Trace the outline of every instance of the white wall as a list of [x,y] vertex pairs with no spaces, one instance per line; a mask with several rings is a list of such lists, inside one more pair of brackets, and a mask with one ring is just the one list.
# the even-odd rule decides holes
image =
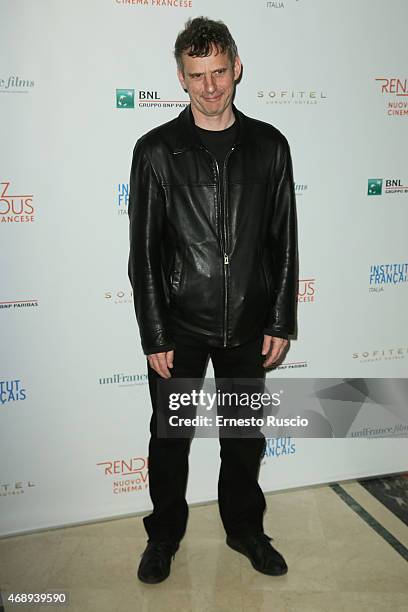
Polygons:
[[[408,96],[401,95],[408,78],[405,47],[408,6],[404,0],[344,2],[332,0],[287,0],[280,2],[217,0],[174,1],[173,6],[103,1],[3,0],[0,9],[2,32],[0,40],[1,182],[0,221],[2,269],[0,316],[2,348],[0,379],[11,391],[0,404],[0,533],[5,534],[149,509],[146,460],[150,409],[144,356],[141,351],[127,273],[128,221],[123,202],[119,203],[118,184],[127,184],[133,145],[142,132],[177,115],[187,97],[177,83],[171,49],[186,18],[203,14],[226,22],[236,38],[245,70],[235,102],[243,112],[274,124],[286,135],[291,145],[298,196],[301,280],[300,295],[313,293],[313,301],[299,302],[299,334],[285,361],[293,366],[280,368],[272,377],[405,378],[408,361],[408,334],[406,325],[408,188],[399,193],[385,193],[387,178],[408,186],[407,154]],[[264,458],[261,479],[266,490],[407,469],[407,439],[363,440],[301,440],[289,442],[286,453]],[[196,439],[192,449],[189,500],[198,501],[216,498],[217,441]],[[401,264],[405,274],[399,283],[370,284],[371,265]],[[116,89],[135,89],[135,108],[116,108]],[[155,92],[162,102],[148,108],[137,103],[140,91]],[[369,179],[383,179],[383,195],[367,195]],[[134,377],[134,383],[100,383],[116,373]],[[114,483],[133,479],[134,490],[120,493]],[[406,106],[406,115],[388,114],[388,103]],[[105,462],[114,462],[115,474],[105,474]],[[13,195],[16,214],[7,213]],[[22,195],[25,209],[18,215]]]

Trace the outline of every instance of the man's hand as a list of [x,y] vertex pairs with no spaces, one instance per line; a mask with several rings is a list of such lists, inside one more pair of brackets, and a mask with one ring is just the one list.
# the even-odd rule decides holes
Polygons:
[[173,368],[174,350],[171,351],[156,353],[147,356],[148,361],[151,368],[155,370],[161,377],[166,379],[172,377],[169,368]]
[[288,343],[288,340],[278,337],[273,337],[268,335],[264,335],[264,339],[262,351],[262,355],[267,355],[267,356],[263,364],[264,368],[268,368],[269,367],[279,360],[282,354]]

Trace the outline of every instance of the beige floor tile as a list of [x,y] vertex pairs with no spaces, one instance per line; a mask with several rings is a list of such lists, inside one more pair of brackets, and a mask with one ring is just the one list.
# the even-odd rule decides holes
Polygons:
[[0,539],[0,585],[3,589],[12,590],[42,590],[47,584],[49,576],[58,558],[60,543],[64,536],[63,529]]
[[321,521],[317,509],[317,503],[316,498],[312,489],[301,489],[282,493],[270,494],[266,495],[267,507],[264,522],[265,532],[273,537],[281,535],[287,539],[294,539],[317,538],[321,539],[325,537]]
[[330,550],[327,543],[323,540],[298,540],[286,539],[282,537],[271,542],[274,546],[284,557],[288,565],[289,570],[286,575],[275,577],[266,576],[255,571],[248,560],[243,555],[241,570],[244,587],[249,590],[273,590],[274,592],[289,591],[316,592],[326,592],[337,590]]
[[335,576],[339,591],[346,590],[363,593],[392,593],[396,592],[406,593],[408,611],[408,569],[407,562],[386,542],[374,533],[368,535],[362,534],[352,540],[346,539],[329,540],[328,545],[331,553]]
[[[128,585],[116,588],[113,584],[111,587],[100,588],[86,587],[74,587],[69,589],[69,606],[65,607],[53,607],[53,612],[117,612],[121,610],[129,612],[138,612],[141,608],[143,604],[143,600],[138,589],[134,588],[133,591]],[[41,606],[35,610],[45,612],[52,612],[48,606]],[[122,608],[124,601],[126,604],[127,608]],[[10,612],[15,612],[15,610],[10,610]]]
[[79,529],[77,535],[66,535],[61,541],[57,557],[54,562],[52,570],[49,575],[47,586],[54,588],[87,587],[91,589],[106,588],[120,584],[129,583],[135,579],[135,560],[140,549],[140,542],[138,538],[102,535],[94,536],[81,536]]
[[317,512],[320,519],[324,536],[328,539],[337,539],[340,535],[352,541],[355,537],[359,537],[363,533],[377,537],[370,526],[361,518],[329,487],[319,488],[314,490]]
[[213,503],[202,506],[197,506],[190,508],[187,530],[187,537],[196,537],[199,539],[215,539],[218,541],[225,539],[225,535],[218,508],[218,503]]
[[239,589],[231,590],[227,588],[219,589],[198,589],[196,588],[191,591],[186,589],[168,589],[166,583],[156,585],[142,585],[141,592],[141,600],[138,607],[131,607],[133,604],[133,598],[123,599],[119,607],[116,612],[130,612],[134,610],[138,612],[242,612],[242,596]]
[[374,592],[362,592],[342,591],[341,596],[346,612],[407,612],[408,608],[408,599],[406,593]]
[[406,524],[395,515],[383,504],[370,493],[359,483],[359,482],[353,481],[342,484],[343,488],[384,527],[397,539],[405,546],[408,547],[408,528]]
[[244,595],[244,604],[243,608],[244,612],[315,612],[319,611],[326,612],[348,612],[339,592],[316,592],[310,593],[302,591],[279,592],[267,591],[252,591]]
[[[71,601],[70,608],[55,607],[56,612],[106,612],[267,612],[385,612],[408,612],[407,562],[328,487],[321,486],[267,494],[268,511],[265,516],[265,531],[274,538],[272,544],[287,558],[289,573],[281,577],[264,576],[253,569],[248,559],[227,547],[217,504],[191,507],[187,532],[174,561],[169,579],[158,585],[144,585],[137,580],[137,568],[147,540],[141,516],[137,516],[8,538],[0,540],[0,587],[5,588],[40,590],[60,588],[69,592]],[[53,611],[51,607],[27,608]],[[372,508],[381,513],[376,501]],[[406,533],[401,522],[400,536]],[[350,485],[356,494],[358,485]]]
[[223,541],[190,539],[186,537],[183,541],[173,563],[172,572],[168,582],[170,590],[186,590],[190,592],[229,589],[233,591],[239,587],[241,580],[241,566],[239,555],[231,556],[228,548]]
[[282,593],[266,590],[252,590],[252,591],[244,593],[243,598],[243,612],[287,612],[286,604]]

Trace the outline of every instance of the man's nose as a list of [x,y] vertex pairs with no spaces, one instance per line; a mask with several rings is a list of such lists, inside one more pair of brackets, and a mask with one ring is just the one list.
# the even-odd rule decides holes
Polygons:
[[210,93],[214,92],[216,88],[215,81],[213,75],[209,74],[211,75],[204,75],[204,82],[205,90]]

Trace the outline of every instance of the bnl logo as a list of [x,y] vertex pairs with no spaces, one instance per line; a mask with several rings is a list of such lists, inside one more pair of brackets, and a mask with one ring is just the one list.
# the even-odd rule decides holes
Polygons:
[[135,89],[116,89],[116,108],[134,108]]
[[370,195],[382,195],[382,189],[383,179],[369,179],[368,182],[368,190],[367,194]]
[[[135,89],[116,89],[116,108],[135,108]],[[140,102],[149,101],[159,101],[160,99],[157,91],[139,90],[139,95],[138,99],[140,105]]]

